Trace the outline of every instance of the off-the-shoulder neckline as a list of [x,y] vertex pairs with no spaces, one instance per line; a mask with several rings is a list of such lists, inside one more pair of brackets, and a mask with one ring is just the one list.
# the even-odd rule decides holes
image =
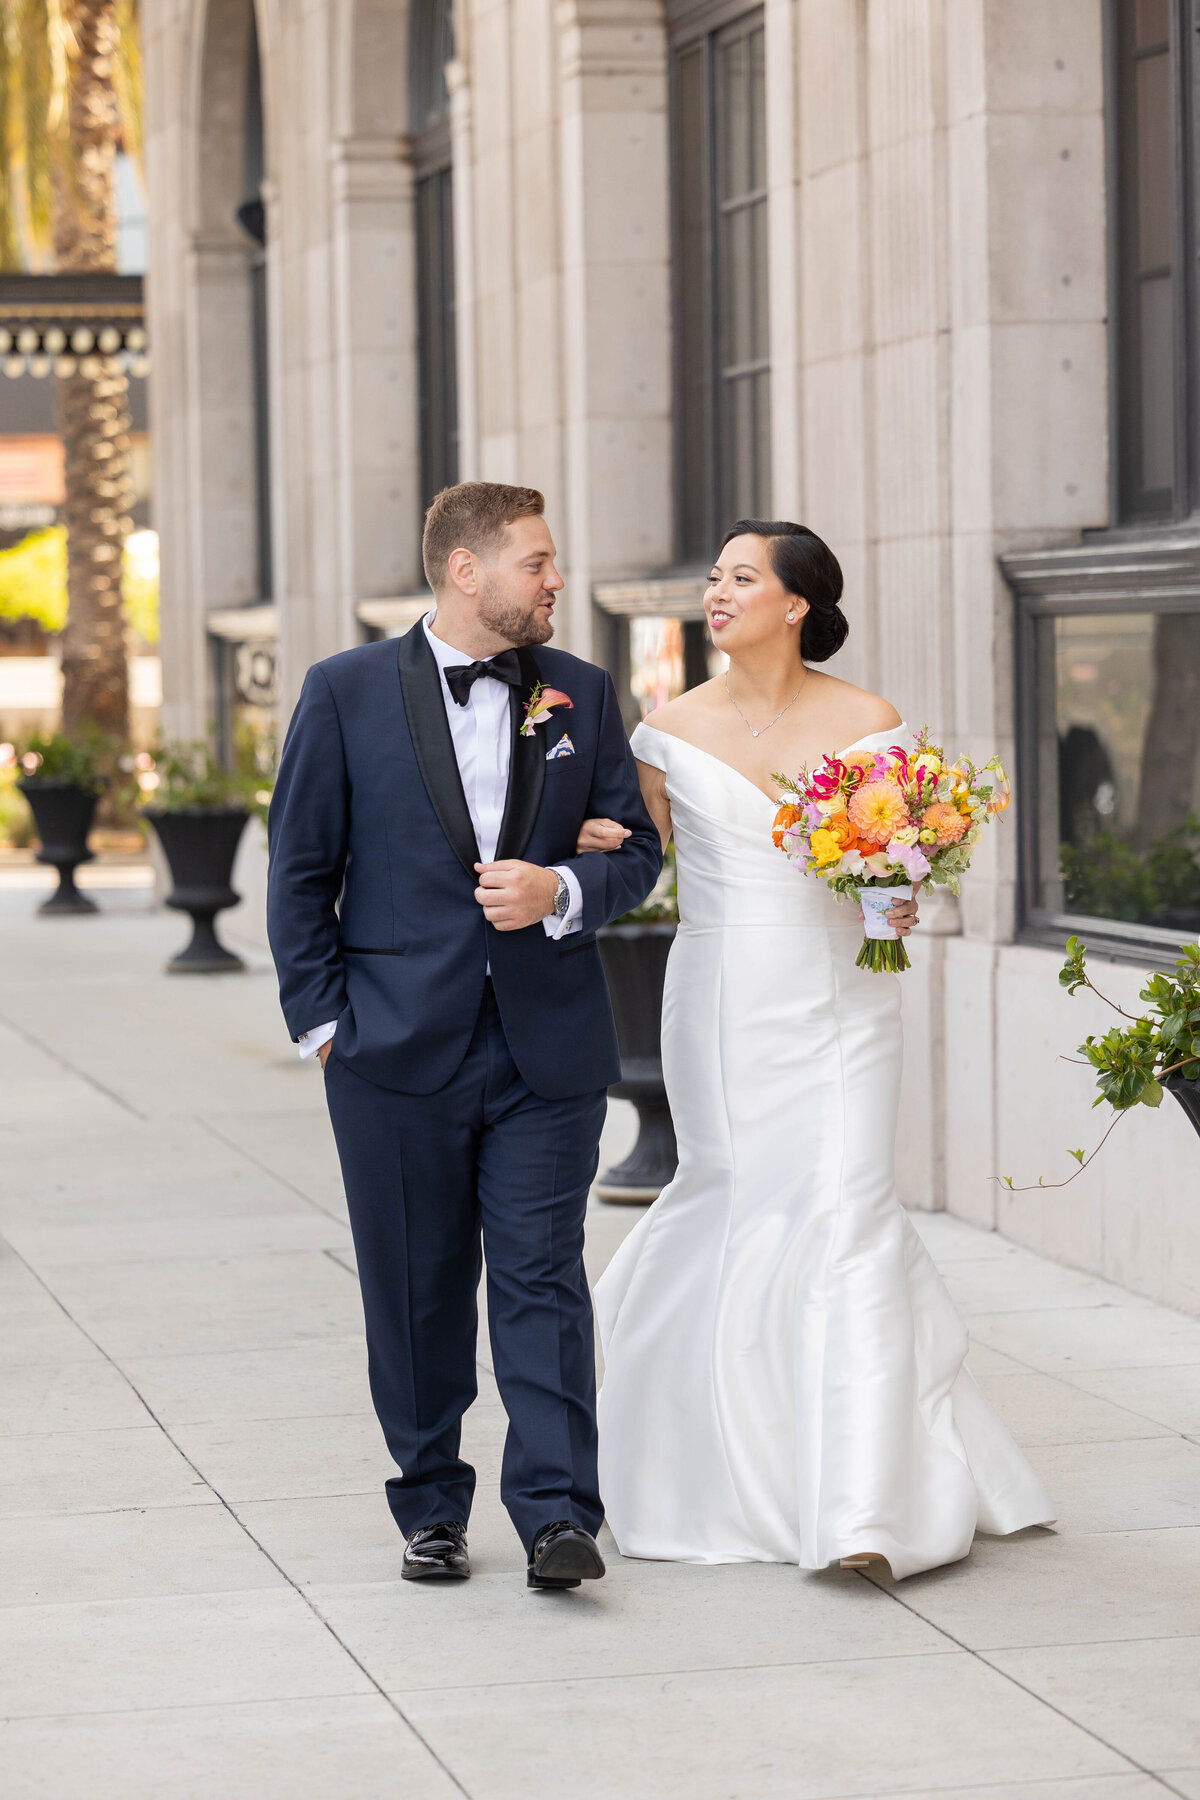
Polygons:
[[[778,807],[780,803],[779,796],[770,796],[750,778],[723,759],[686,739],[672,733],[665,732],[645,721],[640,721],[637,729],[651,732],[660,737],[685,746],[726,770],[770,805]],[[844,757],[854,750],[866,747],[875,739],[891,739],[895,741],[899,735],[909,731],[906,722],[902,720],[899,726],[864,735],[836,753],[840,757]]]

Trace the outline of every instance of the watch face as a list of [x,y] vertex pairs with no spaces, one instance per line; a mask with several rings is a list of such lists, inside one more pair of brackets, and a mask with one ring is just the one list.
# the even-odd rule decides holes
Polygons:
[[554,909],[557,917],[565,917],[569,907],[570,894],[568,884],[560,875],[558,889],[555,896]]

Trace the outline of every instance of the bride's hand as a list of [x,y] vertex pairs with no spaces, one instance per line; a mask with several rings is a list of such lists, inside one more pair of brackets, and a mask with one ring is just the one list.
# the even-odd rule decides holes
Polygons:
[[585,821],[579,832],[577,847],[577,854],[593,851],[610,852],[618,849],[631,834],[629,829],[610,819],[594,818]]
[[917,895],[919,891],[919,883],[911,899],[899,899],[892,904],[887,913],[887,921],[900,938],[908,937],[919,921]]

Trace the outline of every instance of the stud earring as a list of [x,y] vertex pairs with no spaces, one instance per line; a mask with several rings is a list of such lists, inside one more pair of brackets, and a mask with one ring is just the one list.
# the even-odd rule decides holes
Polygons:
[[791,623],[795,622],[796,615],[790,611],[787,616],[787,622]]

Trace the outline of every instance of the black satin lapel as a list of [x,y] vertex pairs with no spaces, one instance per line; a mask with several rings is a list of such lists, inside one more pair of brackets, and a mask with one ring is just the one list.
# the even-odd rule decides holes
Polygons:
[[418,622],[399,642],[398,671],[409,730],[422,780],[447,838],[467,873],[476,880],[475,863],[481,859],[465,796],[446,712],[439,669],[425,636],[423,622]]
[[526,704],[540,678],[536,663],[528,649],[518,649],[522,680],[520,688],[510,689],[510,722],[511,740],[510,771],[506,803],[497,848],[497,860],[523,857],[536,822],[545,778],[545,750],[544,733],[536,729],[530,737],[521,734]]

